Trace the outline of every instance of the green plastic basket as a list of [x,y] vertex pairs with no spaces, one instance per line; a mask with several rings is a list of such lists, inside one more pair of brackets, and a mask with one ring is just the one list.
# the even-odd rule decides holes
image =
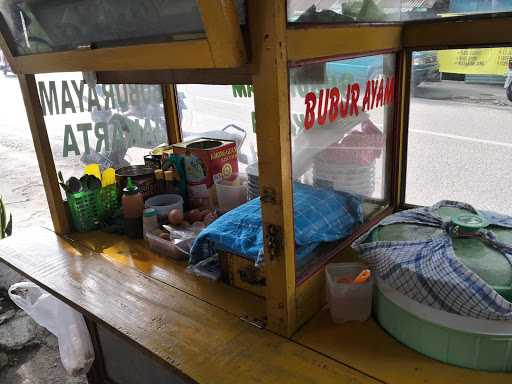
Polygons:
[[108,219],[119,206],[119,200],[116,185],[111,185],[100,189],[92,191],[85,191],[71,194],[67,194],[67,201],[74,230],[80,232],[86,232],[99,228],[103,220]]

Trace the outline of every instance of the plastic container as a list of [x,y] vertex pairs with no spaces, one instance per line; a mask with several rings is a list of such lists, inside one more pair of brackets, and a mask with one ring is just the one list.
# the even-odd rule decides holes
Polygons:
[[469,318],[439,310],[417,302],[402,294],[386,284],[381,280],[377,279],[374,307],[379,324],[390,334],[404,344],[423,354],[446,363],[472,369],[496,372],[512,372],[512,321],[497,321]]
[[148,208],[144,210],[143,215],[143,233],[144,239],[147,239],[147,234],[152,232],[158,229],[159,227],[157,214],[155,209],[153,208]]
[[[147,233],[146,237],[149,243],[149,248],[155,252],[163,256],[169,257],[175,260],[184,260],[188,258],[189,254],[182,249],[185,248],[185,244],[182,244],[181,247],[177,246],[172,241],[163,239],[156,235],[152,233]],[[184,240],[190,242],[187,245],[190,249],[193,239],[189,240]]]
[[163,220],[167,218],[169,212],[174,209],[180,209],[183,213],[183,199],[180,195],[172,194],[162,194],[150,198],[146,200],[145,205],[146,208],[154,208],[157,213],[159,218]]
[[238,185],[234,185],[236,182],[224,180],[219,180],[221,181],[215,183],[216,187],[216,191],[218,204],[220,210],[226,212],[235,208],[243,204],[247,201],[247,188],[245,184],[241,183]]
[[74,230],[80,232],[90,231],[100,227],[102,221],[108,218],[119,206],[119,202],[117,189],[115,185],[111,185],[97,190],[72,193],[67,193],[67,201]]
[[348,321],[365,321],[370,317],[372,304],[373,277],[371,276],[365,283],[359,284],[339,282],[339,278],[347,278],[351,281],[356,278],[358,274],[368,267],[359,263],[335,263],[326,265],[326,284],[327,298],[329,305],[332,320],[336,323],[342,323]]

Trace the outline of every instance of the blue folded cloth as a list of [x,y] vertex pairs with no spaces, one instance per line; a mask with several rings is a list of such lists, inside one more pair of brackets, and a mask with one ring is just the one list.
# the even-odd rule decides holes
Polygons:
[[[300,183],[294,183],[294,192],[293,190],[296,251],[296,263],[299,267],[307,261],[307,257],[321,242],[331,242],[344,238],[352,233],[353,229],[362,222],[363,215],[361,198],[352,194],[308,186]],[[222,250],[242,256],[254,261],[257,266],[263,261],[263,232],[262,228],[260,198],[256,198],[246,203],[220,217],[201,232],[196,239],[191,250],[190,263],[194,264],[210,256],[217,250]]]

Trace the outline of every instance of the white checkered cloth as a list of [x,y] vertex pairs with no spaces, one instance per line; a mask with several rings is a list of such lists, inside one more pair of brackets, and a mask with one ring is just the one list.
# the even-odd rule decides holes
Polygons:
[[[494,320],[512,320],[512,304],[499,295],[495,290],[475,273],[465,266],[454,253],[452,239],[454,225],[434,212],[441,207],[453,207],[463,209],[486,218],[490,224],[488,228],[479,230],[475,235],[488,245],[499,250],[512,266],[512,246],[498,241],[492,231],[492,227],[512,228],[512,217],[489,212],[477,212],[471,205],[450,201],[443,201],[431,207],[426,207],[399,212],[385,219],[353,243],[352,247],[369,263],[371,269],[390,286],[416,301],[448,312],[474,318]],[[399,223],[406,223],[442,228],[443,234],[426,239],[411,241],[383,241],[371,242],[368,237],[375,227]]]

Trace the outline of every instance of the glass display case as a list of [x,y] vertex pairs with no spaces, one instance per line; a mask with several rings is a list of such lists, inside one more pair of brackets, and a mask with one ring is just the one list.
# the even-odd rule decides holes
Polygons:
[[308,64],[289,68],[292,151],[292,172],[294,183],[294,204],[297,274],[301,275],[306,270],[325,262],[340,243],[381,210],[390,204],[390,191],[391,141],[396,91],[395,54],[386,54]]

